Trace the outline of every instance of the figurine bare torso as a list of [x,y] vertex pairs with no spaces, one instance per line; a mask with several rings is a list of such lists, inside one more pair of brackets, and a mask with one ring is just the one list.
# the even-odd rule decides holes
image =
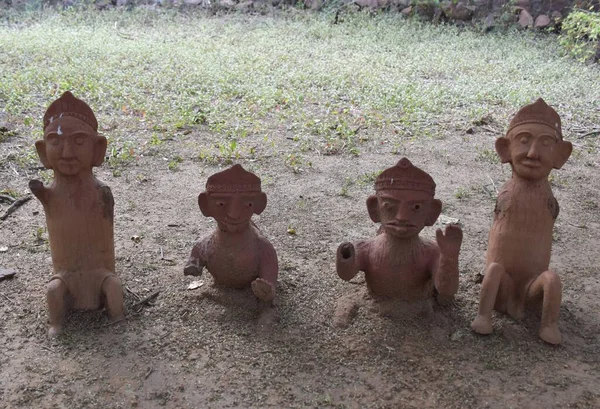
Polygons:
[[105,278],[114,274],[113,210],[114,204],[111,190],[93,177],[84,182],[76,184],[56,183],[49,188],[43,188],[43,200],[50,242],[55,278],[62,280],[66,285],[73,300],[73,307],[77,309],[97,309],[102,305],[101,288]]
[[[235,288],[246,288],[259,276],[260,258],[260,242],[263,238],[259,230],[252,225],[241,234],[228,234],[217,229],[214,234],[197,243],[193,251],[201,260],[205,260],[205,266],[214,279],[214,284]],[[240,249],[246,249],[241,253]]]
[[487,256],[487,266],[494,262],[503,265],[514,286],[513,295],[501,293],[498,298],[498,305],[500,310],[506,310],[501,306],[509,295],[517,304],[518,309],[524,309],[528,286],[542,273],[548,269],[551,255],[553,225],[559,211],[558,204],[551,191],[550,184],[546,181],[530,182],[514,178],[504,185],[498,197],[496,206],[494,219],[489,236],[489,244]]
[[417,237],[409,240],[405,240],[402,246],[394,245],[395,238],[383,233],[370,240],[357,242],[355,246],[361,269],[365,272],[365,278],[370,294],[379,297],[393,298],[405,301],[419,300],[431,298],[433,294],[432,267],[430,261],[439,256],[439,251],[434,243],[422,240]]

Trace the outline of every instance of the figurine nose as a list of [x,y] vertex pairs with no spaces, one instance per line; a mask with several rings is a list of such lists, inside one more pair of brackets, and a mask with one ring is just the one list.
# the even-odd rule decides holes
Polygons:
[[71,142],[67,139],[65,139],[63,143],[62,158],[70,158],[74,157],[73,151],[73,147]]
[[538,159],[539,157],[539,145],[538,141],[533,141],[530,146],[527,155],[527,157],[533,159]]
[[231,204],[228,209],[228,217],[231,219],[235,219],[239,218],[241,213],[240,210],[240,204],[238,200],[233,200]]
[[407,222],[410,218],[409,209],[410,211],[410,206],[400,205],[396,213],[395,219],[400,222]]

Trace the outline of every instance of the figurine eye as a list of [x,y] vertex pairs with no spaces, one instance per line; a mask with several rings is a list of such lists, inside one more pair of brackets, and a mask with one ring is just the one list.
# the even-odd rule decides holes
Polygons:
[[224,207],[224,202],[220,201],[218,203],[217,201],[217,205],[220,207]]
[[248,202],[247,205],[248,208],[250,208],[254,205],[253,204],[252,202]]
[[59,144],[59,140],[57,136],[55,135],[49,135],[47,139],[49,144],[53,145],[55,146]]
[[79,136],[81,135],[74,137],[74,143],[77,145],[83,145],[84,141],[83,136]]
[[414,204],[413,206],[413,210],[415,211],[419,211],[421,207],[421,205],[419,204]]
[[542,142],[543,146],[547,147],[551,146],[551,145],[553,141],[551,138],[544,138]]
[[520,142],[523,144],[525,144],[529,143],[529,136],[523,136],[520,138]]

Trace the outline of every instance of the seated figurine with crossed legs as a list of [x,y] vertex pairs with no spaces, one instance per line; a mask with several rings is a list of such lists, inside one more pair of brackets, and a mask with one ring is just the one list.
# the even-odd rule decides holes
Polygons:
[[107,146],[107,139],[97,133],[97,121],[91,108],[84,102],[76,98],[70,92],[66,92],[50,105],[44,117],[44,139],[36,142],[36,148],[41,161],[45,167],[54,171],[54,181],[46,188],[40,180],[31,180],[29,184],[30,189],[43,205],[45,212],[54,271],[47,290],[47,300],[50,317],[49,335],[54,336],[60,333],[67,308],[96,309],[105,306],[113,320],[123,319],[123,294],[120,280],[115,274],[115,263],[113,233],[113,216],[114,202],[110,188],[95,178],[92,171],[93,167],[102,164]]
[[278,262],[274,247],[261,233],[251,220],[253,214],[261,214],[265,209],[267,202],[266,194],[261,191],[261,181],[257,176],[243,169],[242,165],[235,165],[211,176],[207,179],[206,190],[198,195],[198,204],[204,216],[214,218],[217,222],[217,229],[210,235],[201,240],[194,246],[184,270],[185,275],[199,276],[205,266],[212,276],[215,286],[240,289],[250,287],[260,302],[260,311],[259,323],[267,323],[272,312],[270,306],[275,296],[278,273]]
[[[406,302],[426,302],[431,310],[430,300],[436,295],[439,303],[447,304],[457,292],[459,278],[458,259],[462,238],[462,231],[459,225],[448,225],[443,233],[439,228],[436,233],[437,244],[419,237],[422,229],[435,223],[441,211],[442,202],[434,197],[436,184],[427,173],[412,165],[408,159],[403,158],[394,166],[381,173],[375,183],[376,194],[367,198],[367,208],[372,221],[381,223],[378,235],[373,238],[352,243],[342,243],[337,249],[337,274],[348,282],[360,271],[364,272],[369,294],[378,302],[380,313],[387,313],[386,305],[397,301]],[[339,302],[334,319],[334,325],[342,327],[347,326],[352,316],[356,313],[358,306],[352,303]]]
[[510,163],[512,168],[512,178],[504,184],[497,198],[494,219],[489,235],[487,255],[487,266],[481,290],[478,315],[471,325],[474,331],[481,334],[490,334],[492,330],[492,310],[496,309],[518,319],[523,318],[527,303],[540,303],[542,308],[541,326],[539,332],[540,338],[551,344],[559,344],[562,339],[558,326],[558,320],[562,294],[562,286],[559,276],[549,268],[551,254],[553,226],[559,212],[559,205],[552,192],[548,177],[553,168],[560,169],[566,162],[572,151],[571,143],[563,140],[560,119],[558,113],[539,98],[535,103],[525,106],[519,110],[511,122],[506,136],[498,138],[495,145],[502,163]]

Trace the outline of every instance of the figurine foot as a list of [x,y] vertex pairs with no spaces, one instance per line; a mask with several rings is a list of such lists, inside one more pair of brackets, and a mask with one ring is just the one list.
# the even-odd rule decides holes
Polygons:
[[491,318],[486,317],[479,315],[471,322],[471,327],[477,334],[487,335],[492,333],[493,329],[492,322]]
[[539,335],[542,340],[550,344],[557,345],[562,342],[562,337],[557,325],[553,325],[540,328]]
[[55,338],[59,336],[62,332],[62,326],[58,325],[51,325],[48,331],[48,336],[51,338]]
[[273,285],[267,281],[261,278],[256,278],[251,284],[252,290],[256,297],[260,299],[261,301],[268,302],[272,301],[275,295],[275,289]]

